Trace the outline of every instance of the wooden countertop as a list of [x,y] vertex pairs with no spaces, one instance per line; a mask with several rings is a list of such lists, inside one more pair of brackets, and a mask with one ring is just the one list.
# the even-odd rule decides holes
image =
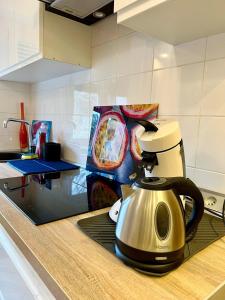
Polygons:
[[20,172],[16,170],[11,167],[6,163],[0,163],[0,179],[12,177],[16,177],[23,176]]
[[76,225],[77,220],[101,213],[105,212],[105,210],[78,216],[40,226],[35,226],[7,200],[1,192],[0,197],[0,222],[19,247],[57,299],[130,299],[189,299],[203,299],[218,287],[225,279],[225,237],[214,243],[190,259],[177,269],[166,276],[161,278],[152,277],[141,274],[126,266],[114,256],[81,232]]

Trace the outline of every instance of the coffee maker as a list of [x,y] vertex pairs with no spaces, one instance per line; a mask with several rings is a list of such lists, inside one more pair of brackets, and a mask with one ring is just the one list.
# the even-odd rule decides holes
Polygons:
[[[142,161],[138,165],[138,174],[131,174],[131,178],[135,179],[138,177],[186,177],[185,168],[185,160],[183,143],[180,128],[178,121],[172,119],[160,118],[162,119],[157,119],[152,122],[145,120],[134,120],[140,125],[137,126],[135,134],[139,145],[142,150]],[[118,200],[112,207],[110,210],[109,215],[112,220],[116,222],[121,204],[121,200]],[[122,188],[123,198],[126,198],[126,187]],[[183,205],[185,200],[181,197]]]
[[145,171],[145,176],[150,177],[172,177],[181,176],[185,177],[185,164],[183,144],[180,129],[179,124],[176,120],[161,119],[157,119],[152,123],[145,120],[137,120],[140,126],[137,127],[136,132],[136,136],[139,144],[142,150],[142,156],[143,168]]

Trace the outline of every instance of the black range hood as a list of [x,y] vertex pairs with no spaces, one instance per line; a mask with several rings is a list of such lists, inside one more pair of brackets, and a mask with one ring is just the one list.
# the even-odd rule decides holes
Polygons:
[[37,0],[45,3],[45,9],[51,12],[73,20],[87,25],[91,25],[102,19],[103,19],[112,14],[113,14],[114,5],[114,1],[110,0]]

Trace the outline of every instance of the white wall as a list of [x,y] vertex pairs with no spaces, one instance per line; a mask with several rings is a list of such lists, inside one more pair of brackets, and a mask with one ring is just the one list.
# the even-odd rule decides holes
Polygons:
[[60,142],[64,145],[63,152],[66,159],[85,164],[90,125],[90,118],[93,105],[98,105],[159,102],[160,106],[160,116],[173,117],[178,119],[181,125],[185,148],[188,175],[202,187],[225,193],[225,39],[225,34],[209,37],[175,47],[146,37],[141,34],[132,32],[124,27],[116,25],[116,17],[113,16],[93,26],[92,51],[93,66],[91,70],[81,72],[33,85],[32,90],[32,108],[35,118],[53,120],[53,139]]
[[4,129],[2,125],[4,120],[10,117],[20,118],[20,103],[22,100],[25,104],[25,116],[29,119],[28,110],[30,105],[29,100],[30,102],[30,86],[27,84],[16,83],[14,82],[0,81],[0,151],[9,150],[14,150],[20,148],[19,143],[19,124],[13,123],[9,123],[7,129]]

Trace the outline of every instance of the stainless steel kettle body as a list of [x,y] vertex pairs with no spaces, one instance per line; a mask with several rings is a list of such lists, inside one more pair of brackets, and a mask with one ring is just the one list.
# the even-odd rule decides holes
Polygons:
[[[175,268],[181,264],[184,258],[184,247],[187,236],[195,230],[202,216],[204,209],[204,204],[202,196],[200,192],[193,182],[182,177],[170,178],[143,178],[137,181],[133,190],[122,202],[116,227],[116,251],[117,255],[128,264],[135,266],[137,268],[154,273],[164,273]],[[185,195],[193,198],[193,209],[191,217],[186,226],[183,206],[179,195]]]

